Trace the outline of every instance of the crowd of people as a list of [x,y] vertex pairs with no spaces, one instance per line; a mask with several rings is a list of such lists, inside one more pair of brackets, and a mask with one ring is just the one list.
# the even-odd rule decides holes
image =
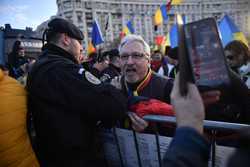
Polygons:
[[[206,119],[249,124],[250,120],[250,52],[248,46],[239,41],[234,41],[225,46],[225,55],[228,63],[231,80],[231,85],[222,90],[211,90],[200,92],[194,84],[188,83],[188,94],[184,97],[180,95],[179,82],[178,47],[174,48],[167,47],[164,54],[160,49],[153,50],[141,36],[132,34],[124,37],[121,41],[118,48],[101,49],[90,55],[83,61],[82,54],[83,50],[82,41],[84,37],[81,31],[73,24],[61,18],[57,18],[50,21],[44,35],[46,41],[41,54],[36,61],[30,60],[26,57],[20,41],[15,42],[13,49],[9,56],[8,67],[0,66],[3,71],[10,71],[5,74],[17,79],[27,75],[27,84],[25,80],[28,102],[28,115],[32,117],[29,122],[35,132],[35,136],[32,140],[34,150],[40,166],[83,166],[88,167],[103,166],[104,162],[100,159],[96,149],[97,131],[99,125],[108,128],[118,125],[133,129],[139,132],[147,131],[150,127],[149,123],[143,119],[142,115],[153,114],[177,116],[177,128],[172,141],[163,161],[163,166],[208,166],[210,144],[204,137],[203,120]],[[244,144],[231,161],[231,167],[241,161],[247,166],[250,148]],[[249,130],[246,130],[242,138],[243,141],[249,141]],[[137,105],[146,102],[147,109],[142,108],[146,105]],[[134,111],[128,113],[128,109]],[[129,127],[127,122],[131,123]]]

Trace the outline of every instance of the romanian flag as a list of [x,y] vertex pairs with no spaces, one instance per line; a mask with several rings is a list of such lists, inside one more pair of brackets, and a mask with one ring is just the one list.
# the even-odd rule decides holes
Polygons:
[[92,42],[89,42],[88,45],[87,51],[87,55],[91,55],[89,54],[96,52],[96,48],[93,46]]
[[165,36],[159,35],[155,37],[155,44],[161,46],[159,45],[163,45],[165,41]]
[[242,42],[248,46],[248,42],[246,38],[242,32],[240,31],[231,18],[227,15],[225,15],[222,19],[219,24],[219,28],[223,45],[224,47],[230,42],[234,40],[238,40]]
[[169,0],[169,2],[167,4],[167,10],[169,11],[171,9],[172,5],[179,5],[184,1],[182,0]]
[[171,48],[177,47],[178,45],[178,31],[177,24],[175,24],[171,27],[170,31],[170,35],[169,33],[170,37],[169,36],[170,39],[170,44]]
[[92,28],[91,41],[89,41],[87,49],[87,53],[88,55],[96,51],[96,46],[104,42],[102,34],[99,26],[97,20],[94,20],[93,25],[92,23]]
[[168,32],[165,39],[165,46],[171,46],[170,39],[170,33]]
[[161,7],[157,9],[154,16],[154,24],[157,26],[162,24],[164,22],[162,21],[166,21],[168,20],[168,16],[167,14],[169,10],[170,10],[172,5],[178,5],[182,3],[184,1],[182,0],[169,0],[167,4],[165,5],[166,4],[159,6]]
[[182,0],[172,0],[171,3],[171,5],[178,5],[182,3],[184,1]]
[[168,12],[168,5],[161,5],[160,8],[157,9],[154,16],[154,23],[155,25],[159,25],[163,23],[163,21],[167,21],[168,19],[167,10]]
[[95,47],[100,44],[104,42],[101,30],[100,29],[99,25],[97,21],[98,20],[94,20],[92,27],[92,45]]
[[[177,47],[178,45],[178,31],[177,24],[174,24],[171,28],[169,34],[169,39],[171,48]],[[186,24],[186,19],[185,15],[182,15],[182,18],[183,24]]]
[[131,34],[135,33],[135,31],[133,27],[133,25],[131,21],[132,20],[128,21],[126,25],[123,29],[121,35],[121,37],[123,37],[129,34]]

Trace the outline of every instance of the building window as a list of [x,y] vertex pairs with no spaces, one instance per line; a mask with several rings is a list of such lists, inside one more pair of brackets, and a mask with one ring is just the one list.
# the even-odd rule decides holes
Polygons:
[[77,13],[77,19],[78,23],[82,23],[84,21],[82,19],[82,15],[78,15]]
[[70,1],[65,1],[64,4],[63,4],[65,9],[71,8],[71,4]]
[[77,8],[81,8],[82,6],[80,0],[77,0],[76,2],[76,6]]
[[91,9],[91,3],[89,2],[85,2],[85,8],[87,9]]

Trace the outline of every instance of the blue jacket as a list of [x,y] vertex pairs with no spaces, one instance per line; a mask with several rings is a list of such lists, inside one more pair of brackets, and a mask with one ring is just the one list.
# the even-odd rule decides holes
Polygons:
[[163,166],[166,167],[203,167],[208,166],[208,163],[210,151],[210,146],[207,140],[194,130],[194,129],[186,127],[181,127],[183,128],[177,128],[175,135],[165,155],[163,162]]

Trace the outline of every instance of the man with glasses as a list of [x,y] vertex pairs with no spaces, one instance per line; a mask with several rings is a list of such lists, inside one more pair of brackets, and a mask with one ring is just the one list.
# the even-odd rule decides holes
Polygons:
[[[135,35],[126,35],[121,42],[119,47],[119,51],[121,60],[121,67],[122,77],[118,82],[114,80],[110,83],[117,87],[122,89],[123,93],[127,95],[131,100],[136,96],[143,96],[149,98],[157,99],[164,102],[170,103],[170,93],[172,88],[173,82],[169,79],[159,75],[152,71],[150,67],[150,48],[148,44],[144,40],[141,36]],[[133,113],[129,115],[133,123],[132,127],[138,131],[143,131],[147,127],[148,123],[143,120]]]
[[44,35],[47,39],[47,43],[43,48],[43,52],[32,68],[29,74],[27,83],[28,97],[28,108],[33,117],[34,123],[34,128],[36,132],[36,139],[35,143],[37,156],[41,166],[64,167],[62,166],[87,167],[103,166],[103,162],[97,158],[96,134],[96,126],[101,123],[106,127],[114,126],[117,120],[122,119],[126,116],[126,99],[119,91],[110,85],[103,85],[100,80],[87,71],[79,64],[83,49],[81,42],[83,38],[82,32],[73,24],[63,19],[57,18],[48,23],[48,27]]
[[135,35],[128,35],[122,40],[119,48],[121,60],[121,67],[123,76],[121,82],[123,89],[129,96],[143,96],[156,99],[170,103],[170,94],[173,83],[173,81],[167,78],[160,76],[151,70],[150,65],[150,49],[149,45],[145,42],[141,36]]

